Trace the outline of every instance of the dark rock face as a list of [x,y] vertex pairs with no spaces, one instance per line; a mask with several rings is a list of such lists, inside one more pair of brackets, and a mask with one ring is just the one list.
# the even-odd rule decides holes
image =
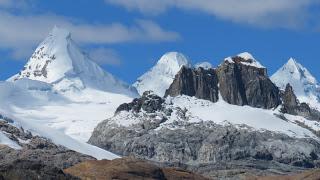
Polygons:
[[182,94],[190,96],[194,96],[201,99],[209,100],[213,102],[217,102],[218,100],[218,79],[216,73],[214,69],[210,69],[206,70],[202,68],[193,69],[185,67],[182,67],[181,69],[176,76],[173,82],[167,91],[166,90],[165,96],[170,96],[174,97]]
[[69,167],[78,163],[86,160],[90,160],[94,159],[94,158],[69,150],[64,147],[56,145],[49,140],[38,136],[34,136],[30,133],[18,128],[11,125],[7,122],[0,120],[0,131],[5,132],[8,138],[20,145],[21,149],[16,150],[4,145],[0,145],[0,179],[69,179],[73,179],[73,177],[63,173],[62,169]]
[[217,73],[219,80],[219,87],[221,95],[225,101],[231,104],[238,105],[248,105],[254,107],[263,108],[267,109],[274,108],[281,104],[279,89],[272,82],[267,75],[267,70],[264,68],[259,68],[242,64],[241,61],[241,57],[234,57],[232,63],[227,61],[221,64],[217,69]]
[[0,166],[0,179],[14,179],[18,180],[21,179],[28,180],[41,179],[52,180],[57,179],[64,180],[68,180],[79,179],[75,177],[67,174],[66,174],[60,169],[56,167],[44,164],[46,163],[44,162],[39,162],[24,160],[17,160],[6,166]]
[[206,70],[202,68],[193,69],[191,68],[183,67],[176,76],[172,84],[166,92],[165,96],[170,96],[174,97],[180,95],[194,96],[201,99],[209,100],[216,103],[218,100],[219,91],[220,91],[222,98],[227,102],[231,104],[243,106],[244,105],[248,105],[253,107],[269,109],[274,108],[281,104],[279,89],[272,83],[267,74],[267,70],[264,68],[260,68],[243,64],[241,62],[245,60],[240,57],[234,57],[233,62],[225,61],[216,69],[210,69]]
[[153,113],[159,110],[161,110],[162,106],[162,104],[164,101],[165,100],[149,91],[145,91],[147,92],[144,92],[141,98],[137,98],[135,99],[130,103],[125,103],[120,105],[117,109],[115,114],[116,114],[122,111],[130,111],[137,112],[141,111],[141,109],[147,112],[148,113]]
[[308,104],[304,103],[299,103],[299,102],[295,94],[294,93],[292,86],[289,84],[287,84],[286,88],[284,93],[282,94],[283,106],[281,110],[283,113],[287,113],[289,114],[302,116],[308,119],[316,120],[320,120],[320,112],[317,111],[317,110],[310,108],[310,106]]

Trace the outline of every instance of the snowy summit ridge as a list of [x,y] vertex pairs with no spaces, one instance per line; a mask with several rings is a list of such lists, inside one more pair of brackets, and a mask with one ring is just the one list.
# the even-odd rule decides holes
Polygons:
[[200,68],[200,67],[207,70],[213,68],[212,64],[208,62],[201,62],[194,65],[195,68]]
[[53,85],[58,90],[67,91],[76,89],[79,90],[86,88],[92,88],[115,93],[128,94],[132,95],[135,94],[134,90],[123,82],[117,79],[112,75],[105,71],[94,62],[84,53],[82,51],[72,39],[69,31],[55,26],[45,39],[37,48],[21,72],[8,80],[13,81],[25,78],[45,82]]
[[168,89],[171,83],[172,83],[175,76],[181,68],[183,66],[191,66],[189,63],[189,59],[181,53],[177,52],[169,52],[165,54],[164,54],[156,64],[155,66],[151,68],[151,69],[140,77],[138,79],[134,84],[133,86],[136,87],[140,95],[141,95],[146,91],[150,90],[154,92],[156,94],[160,96],[164,96],[166,89]]
[[240,63],[248,66],[252,66],[257,68],[261,68],[265,69],[266,68],[262,65],[261,64],[258,60],[253,57],[253,55],[248,52],[244,52],[239,54],[234,57],[228,57],[224,60],[230,63],[234,63],[236,61],[233,59],[238,57],[242,59]]

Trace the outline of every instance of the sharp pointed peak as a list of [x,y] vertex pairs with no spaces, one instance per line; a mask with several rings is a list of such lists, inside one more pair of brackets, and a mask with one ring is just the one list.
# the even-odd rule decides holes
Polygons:
[[60,27],[56,25],[52,28],[52,29],[49,34],[49,36],[52,36],[58,38],[70,38],[71,36],[71,32],[67,29]]
[[189,60],[188,57],[181,53],[180,52],[172,51],[173,52],[168,52],[163,55],[158,62],[158,64],[167,64],[176,63],[178,66],[187,65],[189,64]]
[[307,71],[307,69],[294,58],[292,57],[290,57],[286,64],[284,64],[283,68],[286,69],[290,69],[292,72],[295,68],[298,72],[303,71]]
[[289,75],[295,79],[299,80],[303,79],[307,81],[306,82],[314,84],[318,82],[317,81],[314,76],[310,73],[308,69],[306,68],[301,64],[294,58],[291,57],[287,62],[287,63],[282,66],[273,76],[273,77],[278,78],[283,78],[284,74],[285,73],[289,74]]
[[292,65],[297,66],[299,64],[295,58],[291,57],[290,57],[286,64],[288,65]]

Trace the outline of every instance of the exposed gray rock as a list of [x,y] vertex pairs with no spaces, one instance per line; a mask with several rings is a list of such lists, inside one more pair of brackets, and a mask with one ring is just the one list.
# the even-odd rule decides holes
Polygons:
[[285,91],[282,95],[283,105],[282,109],[280,110],[284,113],[288,113],[289,114],[302,116],[308,119],[316,120],[320,120],[320,112],[314,109],[310,108],[310,107],[308,104],[304,103],[299,103],[299,102],[295,94],[294,93],[292,86],[289,84],[287,84]]
[[18,128],[11,125],[7,122],[0,120],[0,130],[6,134],[9,138],[18,144],[23,148],[16,150],[4,145],[0,145],[0,178],[9,179],[72,179],[72,177],[63,173],[62,169],[72,166],[80,162],[87,160],[93,160],[94,158],[84,155],[68,149],[62,146],[56,145],[49,140],[38,136],[34,136],[30,133]]
[[[190,123],[184,119],[187,112],[181,108],[178,112],[177,119],[181,119],[172,123],[176,125],[172,128],[168,125],[162,126],[172,114],[163,112],[165,108],[162,102],[161,108],[158,109],[157,113],[147,113],[140,109],[139,111],[129,110],[129,114],[133,114],[136,119],[139,119],[139,123],[128,126],[122,126],[118,124],[111,124],[121,115],[121,111],[114,117],[104,121],[96,127],[89,141],[89,143],[123,156],[133,156],[137,158],[145,159],[167,165],[179,166],[212,177],[236,176],[245,173],[263,175],[264,172],[268,174],[285,174],[289,172],[294,172],[307,168],[320,167],[320,146],[319,142],[313,139],[301,139],[289,137],[289,136],[268,131],[256,131],[244,125],[242,127],[230,125],[218,125],[212,122],[206,122]],[[157,119],[160,113],[161,110],[163,117],[161,121]],[[136,106],[134,102],[140,102],[136,100],[131,104],[132,108]],[[233,167],[236,171],[230,171]],[[125,119],[128,117],[121,117]]]
[[218,79],[216,73],[214,69],[205,69],[201,67],[194,69],[183,66],[181,69],[175,77],[174,81],[173,82],[170,86],[168,90],[166,91],[165,96],[170,96],[174,97],[182,94],[190,96],[194,96],[201,99],[209,100],[213,102],[217,102],[218,100]]
[[121,111],[128,111],[139,112],[142,110],[146,111],[148,113],[153,113],[156,111],[161,110],[162,106],[162,104],[164,101],[162,98],[154,94],[153,95],[151,91],[148,91],[144,92],[141,98],[137,98],[135,99],[130,103],[126,103],[122,104],[117,108],[116,113],[116,114]]
[[254,107],[270,109],[270,108],[274,108],[281,104],[279,89],[272,82],[269,78],[267,74],[267,70],[264,68],[260,68],[246,65],[241,63],[244,59],[240,57],[232,57],[233,62],[225,61],[217,68],[217,73],[219,80],[219,87],[221,95],[225,101],[231,104],[238,105],[248,105]]

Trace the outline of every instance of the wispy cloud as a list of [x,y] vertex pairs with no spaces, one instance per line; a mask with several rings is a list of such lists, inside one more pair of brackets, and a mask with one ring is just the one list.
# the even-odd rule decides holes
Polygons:
[[[66,17],[53,14],[31,15],[16,15],[5,10],[0,10],[0,48],[10,50],[13,58],[18,59],[29,56],[32,52],[32,48],[45,38],[46,36],[55,25],[65,28],[71,31],[74,40],[84,45],[93,44],[100,45],[109,44],[131,42],[168,42],[175,41],[180,38],[179,34],[173,31],[166,30],[159,25],[152,21],[146,20],[137,20],[133,23],[128,25],[117,22],[108,24],[97,24],[87,23],[77,19],[73,19]],[[6,4],[8,0],[0,0],[1,4]]]
[[146,14],[156,15],[167,11],[168,9],[177,8],[184,10],[195,10],[215,16],[221,19],[232,21],[238,23],[242,23],[259,26],[266,27],[296,28],[297,28],[305,24],[310,19],[312,15],[309,10],[312,6],[319,5],[319,0],[222,0],[160,0],[104,0],[108,3],[122,6],[129,10],[137,10]]
[[94,49],[89,52],[89,56],[92,60],[101,65],[111,65],[116,66],[120,65],[122,61],[121,60],[120,56],[115,50],[107,48],[101,47]]

